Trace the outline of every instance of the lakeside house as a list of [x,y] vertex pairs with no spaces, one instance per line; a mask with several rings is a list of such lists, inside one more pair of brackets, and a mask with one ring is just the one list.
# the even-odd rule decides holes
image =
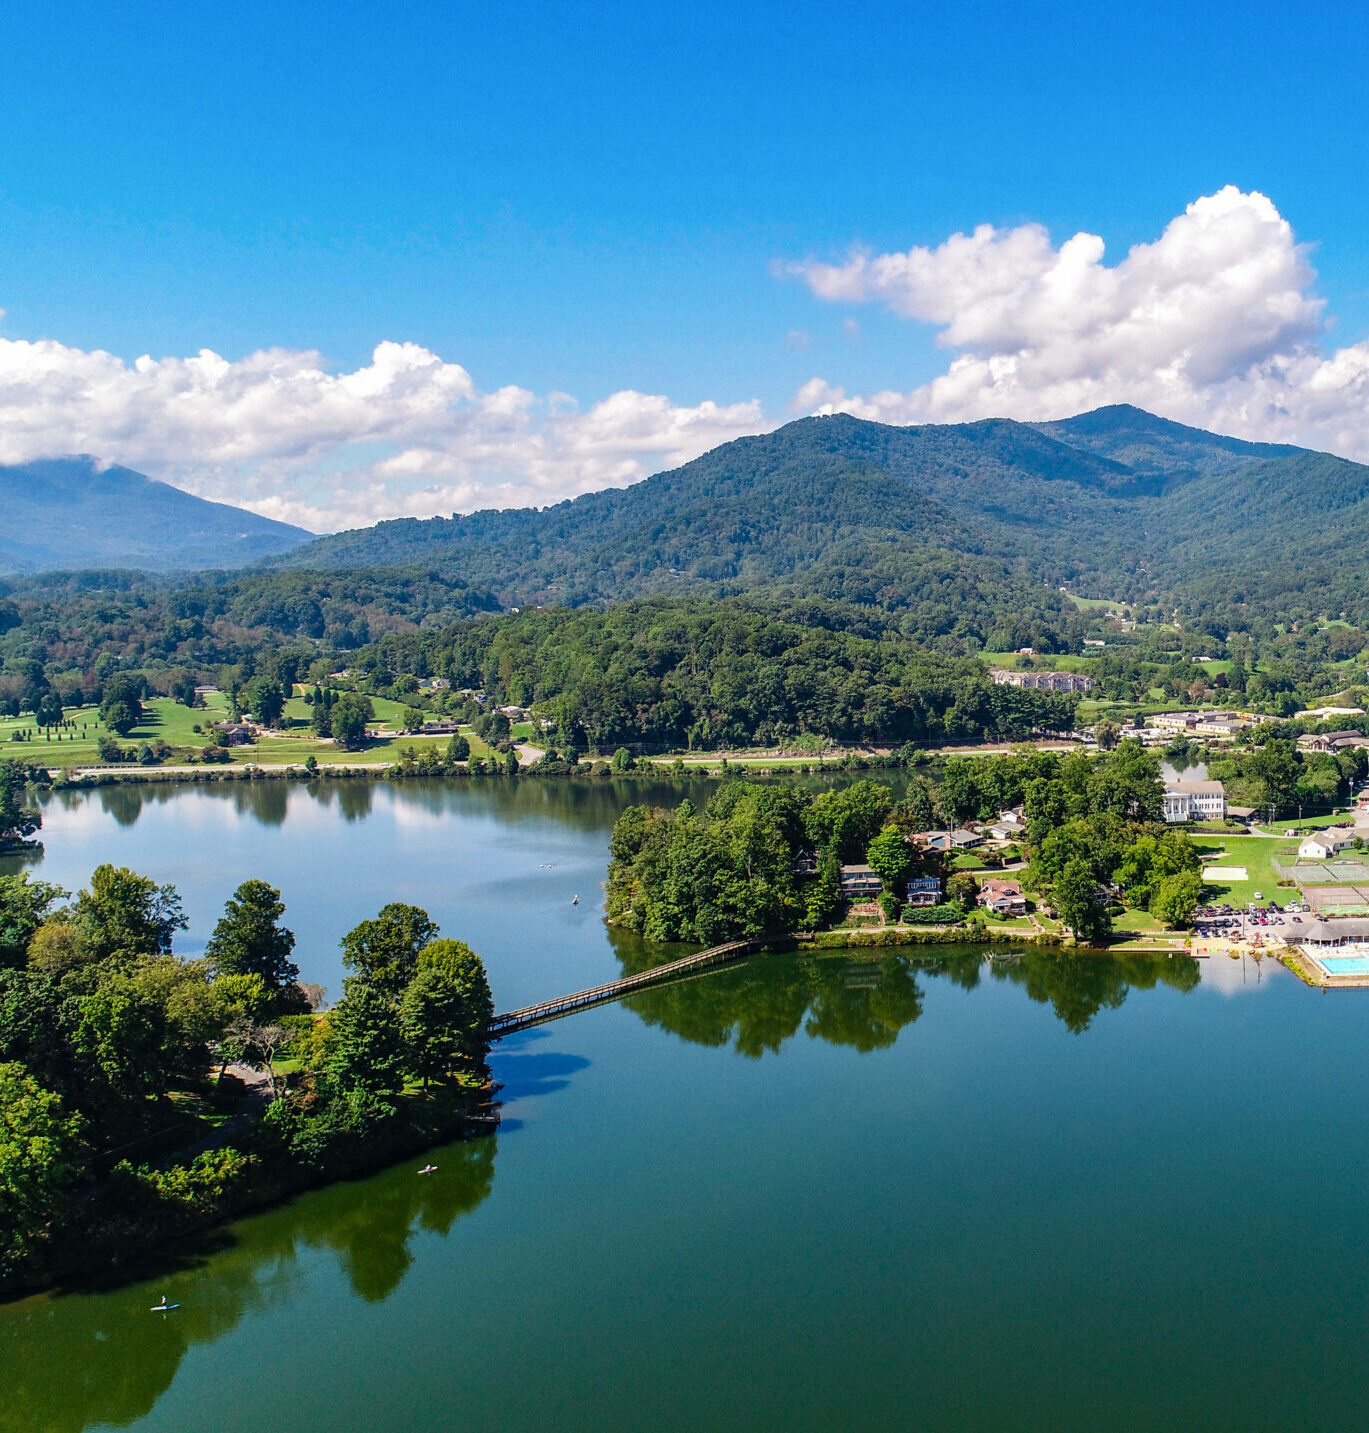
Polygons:
[[953,831],[937,830],[917,833],[910,838],[912,842],[928,849],[949,853],[960,850],[969,850],[984,844],[986,837],[981,832],[968,828],[959,828]]
[[987,828],[988,835],[998,841],[1016,841],[1025,835],[1027,824],[1022,812],[1018,807],[1002,812],[997,820]]
[[1093,677],[1066,671],[1052,671],[993,669],[989,674],[994,684],[1054,692],[1089,692],[1095,685]]
[[870,900],[878,897],[882,890],[882,882],[880,877],[869,865],[861,864],[842,865],[840,869],[841,895],[848,900]]
[[942,898],[942,880],[938,877],[919,877],[908,880],[906,889],[907,893],[906,905],[916,907],[927,907],[939,904]]
[[1326,827],[1301,839],[1298,849],[1298,860],[1322,861],[1329,860],[1341,851],[1352,845],[1356,835],[1355,827]]
[[1021,885],[1016,881],[991,879],[983,882],[980,889],[979,904],[994,914],[1005,916],[1023,916],[1027,914],[1025,897]]
[[1177,780],[1165,783],[1163,798],[1163,819],[1171,824],[1195,821],[1220,821],[1226,818],[1226,803],[1223,783],[1219,781],[1191,781]]

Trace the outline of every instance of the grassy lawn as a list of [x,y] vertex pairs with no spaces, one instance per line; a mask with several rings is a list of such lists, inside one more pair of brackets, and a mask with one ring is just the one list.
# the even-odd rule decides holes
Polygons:
[[1289,887],[1280,888],[1277,883],[1280,878],[1270,862],[1284,850],[1282,843],[1254,836],[1221,838],[1196,836],[1194,841],[1206,865],[1243,866],[1249,878],[1242,882],[1209,882],[1213,900],[1243,906],[1256,899],[1255,892],[1260,891],[1263,901],[1274,900],[1281,905],[1297,896],[1295,890]]
[[1279,836],[1290,830],[1301,834],[1336,825],[1347,825],[1353,823],[1353,811],[1345,810],[1325,815],[1305,818],[1301,820],[1289,819],[1279,820],[1272,823],[1261,823],[1258,828]]
[[101,737],[111,736],[126,746],[160,739],[176,748],[199,748],[205,744],[205,737],[192,731],[196,723],[206,728],[227,715],[225,699],[217,694],[210,695],[208,709],[190,709],[168,698],[152,698],[144,703],[144,720],[125,737],[113,732],[100,722],[97,707],[71,709],[66,714],[75,729],[36,735],[32,741],[11,742],[14,730],[34,731],[32,717],[0,719],[0,755],[12,756],[50,767],[99,764],[97,744]]
[[1114,915],[1112,924],[1115,930],[1132,934],[1142,933],[1151,934],[1161,933],[1182,935],[1182,932],[1170,932],[1157,920],[1146,911],[1128,909]]
[[[145,718],[126,738],[113,733],[99,722],[97,708],[85,708],[67,713],[76,729],[47,737],[40,731],[32,741],[10,743],[13,730],[34,731],[32,718],[0,719],[0,757],[13,757],[51,768],[101,766],[97,743],[102,736],[114,736],[125,748],[160,739],[175,749],[167,764],[176,766],[207,746],[210,727],[228,716],[227,701],[221,694],[210,694],[206,708],[190,709],[168,698],[151,698],[144,702]],[[232,766],[302,764],[311,755],[321,764],[369,765],[395,761],[409,745],[421,752],[434,748],[445,753],[450,736],[417,737],[403,736],[381,737],[359,752],[342,752],[334,743],[314,737],[310,725],[311,708],[297,697],[287,704],[282,736],[264,738],[254,745],[230,748]],[[403,704],[374,699],[378,717],[403,720]],[[468,727],[461,727],[475,756],[488,756],[492,749]],[[141,769],[130,763],[129,770]]]
[[1070,671],[1087,673],[1097,658],[1066,654],[1037,654],[1030,657],[1012,652],[995,652],[986,650],[977,654],[985,663],[996,669],[1016,669],[1026,662],[1030,664],[1030,669]]
[[1121,613],[1124,609],[1124,604],[1109,599],[1091,598],[1082,597],[1072,593],[1067,593],[1063,595],[1081,611],[1090,612],[1104,611],[1115,614]]
[[1036,927],[1030,917],[1006,917],[993,915],[985,912],[987,927],[991,931],[997,929],[1010,929],[1030,931],[1035,931]]

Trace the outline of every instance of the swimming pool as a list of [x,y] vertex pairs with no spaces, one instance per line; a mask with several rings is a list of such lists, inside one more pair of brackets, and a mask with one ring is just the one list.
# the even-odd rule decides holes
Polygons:
[[1316,959],[1328,975],[1369,975],[1369,955],[1361,954],[1327,955],[1317,954]]

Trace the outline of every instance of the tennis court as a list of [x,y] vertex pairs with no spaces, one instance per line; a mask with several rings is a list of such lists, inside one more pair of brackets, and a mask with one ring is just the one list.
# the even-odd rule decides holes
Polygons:
[[1369,885],[1304,886],[1303,896],[1313,911],[1319,914],[1369,914]]
[[1338,883],[1369,884],[1369,865],[1360,860],[1334,860],[1322,862],[1306,862],[1300,861],[1286,873],[1300,885]]

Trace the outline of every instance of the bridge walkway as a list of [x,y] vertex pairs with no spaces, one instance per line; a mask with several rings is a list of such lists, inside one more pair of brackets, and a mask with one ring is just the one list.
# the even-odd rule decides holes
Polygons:
[[636,974],[493,1016],[487,1028],[487,1035],[492,1040],[560,1018],[586,1008],[616,1000],[635,991],[670,982],[686,975],[744,958],[763,950],[794,946],[796,938],[789,933],[740,939],[709,948]]

